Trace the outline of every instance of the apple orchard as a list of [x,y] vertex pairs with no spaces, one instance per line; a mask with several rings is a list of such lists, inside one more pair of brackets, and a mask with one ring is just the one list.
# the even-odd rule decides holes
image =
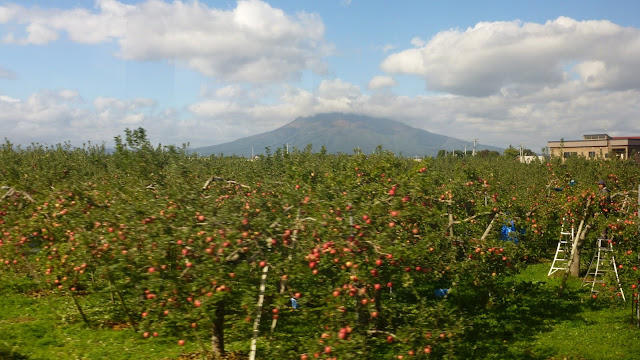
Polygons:
[[[307,149],[288,152],[278,149],[256,160],[221,156],[197,157],[182,148],[153,146],[138,131],[128,134],[111,155],[98,147],[74,149],[67,146],[18,148],[7,142],[0,149],[0,257],[3,277],[28,278],[37,283],[41,298],[59,296],[69,300],[69,317],[92,328],[122,325],[135,337],[149,342],[168,341],[216,358],[240,354],[273,359],[403,359],[454,358],[473,353],[470,344],[481,329],[479,319],[497,303],[519,297],[513,286],[512,277],[526,266],[553,258],[561,227],[577,226],[582,221],[592,229],[582,242],[580,264],[584,272],[593,254],[595,238],[606,228],[619,265],[620,282],[629,299],[637,292],[638,274],[637,180],[640,174],[637,165],[628,162],[549,159],[546,163],[522,164],[508,158],[426,158],[419,162],[378,149],[374,154],[332,155]],[[585,299],[608,307],[622,301],[614,279],[593,296],[585,292]],[[610,202],[600,196],[595,181],[604,178],[610,190]],[[500,232],[512,220],[514,229],[506,239]],[[568,186],[567,173],[577,183]]]

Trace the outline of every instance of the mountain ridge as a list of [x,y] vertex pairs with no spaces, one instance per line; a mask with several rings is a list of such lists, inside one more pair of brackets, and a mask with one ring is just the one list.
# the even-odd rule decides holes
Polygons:
[[[400,121],[363,115],[338,113],[323,113],[305,117],[299,117],[282,127],[263,133],[220,144],[197,148],[193,150],[200,155],[218,154],[244,156],[264,154],[267,147],[273,149],[287,145],[294,148],[302,149],[311,144],[313,149],[319,150],[323,145],[328,153],[353,153],[354,149],[358,148],[364,153],[372,153],[380,144],[383,149],[407,156],[436,156],[439,150],[464,150],[465,145],[470,152],[472,147],[471,142],[443,135],[412,127]],[[487,150],[502,151],[503,149],[492,146],[477,144],[476,151]]]

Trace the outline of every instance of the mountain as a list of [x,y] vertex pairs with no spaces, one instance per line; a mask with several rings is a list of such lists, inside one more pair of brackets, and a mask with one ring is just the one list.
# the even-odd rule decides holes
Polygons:
[[[290,123],[272,131],[239,139],[231,142],[194,149],[195,152],[201,155],[222,154],[227,155],[250,156],[253,148],[254,155],[263,154],[267,146],[273,151],[288,144],[290,149],[294,147],[301,150],[311,143],[314,151],[319,151],[323,145],[329,153],[341,153],[352,154],[358,146],[363,153],[370,155],[379,144],[383,149],[407,156],[436,156],[439,150],[444,149],[448,151],[457,150],[472,149],[471,142],[436,134],[409,126],[403,123],[393,120],[352,114],[332,113],[327,113],[306,117],[300,117]],[[487,149],[502,152],[500,148],[477,144],[476,151]]]

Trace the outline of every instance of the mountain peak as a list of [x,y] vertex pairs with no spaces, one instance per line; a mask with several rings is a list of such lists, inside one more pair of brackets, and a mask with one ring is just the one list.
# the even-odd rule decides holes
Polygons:
[[[280,147],[286,144],[300,149],[304,148],[311,143],[314,149],[320,149],[323,145],[329,153],[353,153],[354,149],[358,148],[364,153],[371,153],[380,145],[386,150],[407,156],[435,156],[439,150],[462,150],[466,146],[471,149],[471,142],[436,134],[415,128],[398,121],[355,114],[335,113],[323,113],[307,117],[299,117],[293,121],[279,128],[272,131],[240,139],[227,143],[195,149],[197,153],[204,155],[217,154],[248,156],[252,154],[252,148],[255,154],[262,154],[267,146],[273,149]],[[494,150],[502,150],[495,147],[478,145],[477,150],[489,149]]]

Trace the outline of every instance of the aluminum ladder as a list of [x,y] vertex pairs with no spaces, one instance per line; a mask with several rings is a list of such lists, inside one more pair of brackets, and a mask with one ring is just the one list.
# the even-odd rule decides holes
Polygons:
[[564,271],[568,270],[568,265],[570,260],[572,245],[574,240],[575,234],[573,225],[571,228],[571,231],[564,231],[564,218],[563,222],[558,243],[556,252],[550,269],[548,273],[548,277],[558,271]]
[[591,285],[591,294],[596,296],[599,291],[596,285],[605,286],[605,278],[608,273],[613,270],[619,290],[621,296],[624,301],[626,301],[624,293],[620,283],[617,268],[613,251],[612,240],[603,238],[598,238],[596,241],[596,250],[590,264],[586,274],[583,279],[582,286],[587,286]]

